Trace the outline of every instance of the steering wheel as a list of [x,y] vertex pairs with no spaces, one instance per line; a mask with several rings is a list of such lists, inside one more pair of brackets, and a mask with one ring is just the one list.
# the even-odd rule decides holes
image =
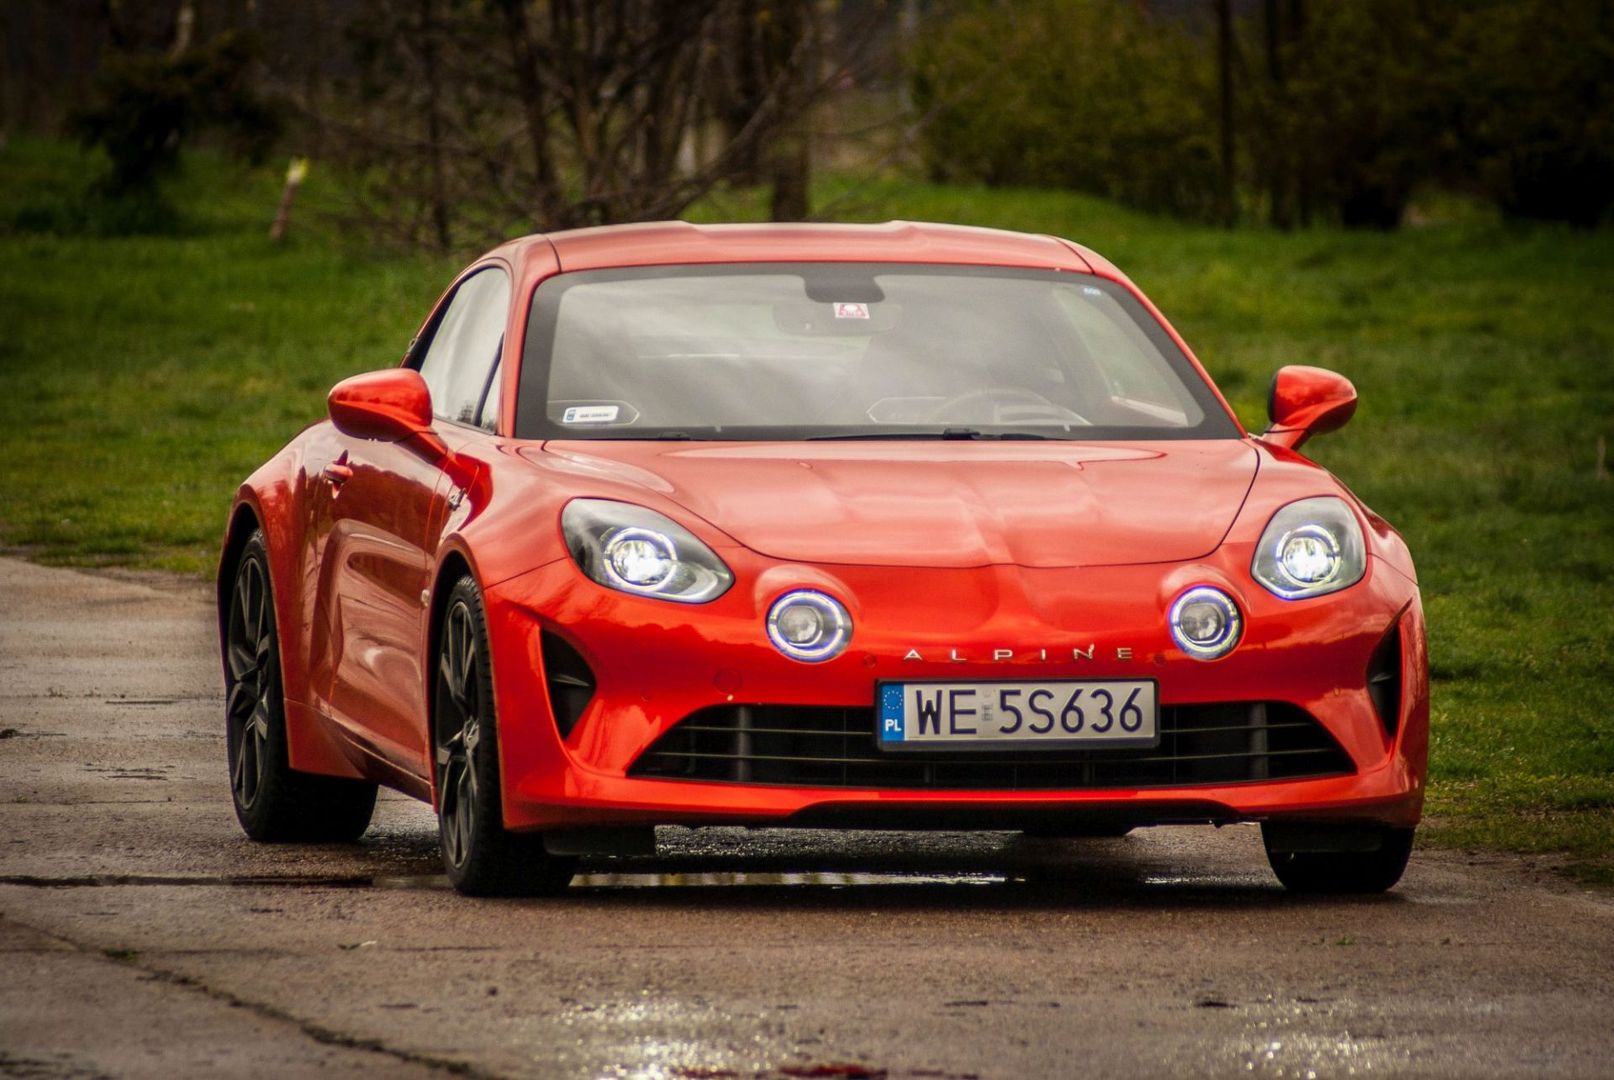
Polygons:
[[1023,388],[990,387],[968,391],[951,398],[935,407],[928,418],[936,422],[979,423],[983,421],[976,407],[984,403],[991,403],[991,423],[1011,423],[1015,420],[1004,420],[1002,406],[1008,406],[1017,414],[1015,419],[1033,419],[1054,420],[1060,423],[1076,423],[1085,425],[1090,423],[1079,414],[1056,404],[1037,392]]

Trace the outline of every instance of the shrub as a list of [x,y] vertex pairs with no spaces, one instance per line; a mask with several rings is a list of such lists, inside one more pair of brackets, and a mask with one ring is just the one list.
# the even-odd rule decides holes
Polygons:
[[[1280,55],[1281,82],[1270,71],[1249,81],[1250,109],[1244,128],[1256,179],[1271,189],[1275,175],[1299,186],[1309,203],[1333,207],[1343,225],[1387,229],[1397,227],[1415,187],[1435,173],[1456,150],[1458,96],[1452,78],[1453,54],[1448,31],[1456,12],[1450,0],[1430,0],[1413,6],[1402,0],[1354,0],[1306,5],[1303,25],[1290,25]],[[1246,25],[1246,52],[1251,51],[1254,26]]]
[[968,3],[923,40],[914,59],[915,104],[925,121],[923,149],[927,168],[933,179],[1070,188],[1114,198],[1140,207],[1207,219],[1217,215],[1218,165],[1215,145],[1213,57],[1182,21],[1154,17],[1132,4],[1023,0],[1013,4]]
[[1576,0],[1538,0],[1534,3],[1492,2],[1470,13],[1462,27],[1462,53],[1467,59],[1464,75],[1466,133],[1480,184],[1509,216],[1561,220],[1584,226],[1596,225],[1614,204],[1614,40],[1614,5]]
[[176,166],[183,141],[202,128],[220,130],[238,152],[260,161],[281,130],[278,114],[256,91],[250,78],[257,47],[251,37],[225,32],[203,46],[174,55],[112,54],[103,64],[97,78],[97,102],[74,117],[71,124],[86,144],[105,148],[112,167],[101,183],[104,195],[124,200],[157,199],[157,181]]

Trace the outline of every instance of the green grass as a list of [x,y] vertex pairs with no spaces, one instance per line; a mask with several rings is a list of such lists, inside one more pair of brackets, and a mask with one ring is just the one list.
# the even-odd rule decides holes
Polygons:
[[[324,232],[296,229],[282,248],[265,236],[279,193],[279,180],[197,155],[175,188],[175,202],[186,208],[186,228],[176,237],[0,234],[0,370],[3,374],[0,492],[0,538],[47,561],[149,565],[201,574],[211,565],[231,492],[242,479],[297,430],[322,416],[325,391],[344,375],[396,363],[424,313],[457,267],[439,260],[385,260],[339,249]],[[65,219],[59,212],[97,167],[92,159],[60,144],[19,142],[0,160],[0,220]]]
[[[933,187],[888,179],[866,184],[824,183],[817,194],[844,220],[951,220],[1072,236],[1114,259],[1152,296],[1194,346],[1248,425],[1260,427],[1267,379],[1284,362],[1336,367],[1355,381],[1363,402],[1350,427],[1307,448],[1404,532],[1418,561],[1429,622],[1433,680],[1432,838],[1439,842],[1567,853],[1588,881],[1614,878],[1614,482],[1598,464],[1614,426],[1614,234],[1504,225],[1461,205],[1434,204],[1431,223],[1388,236],[1320,229],[1289,235],[1185,226],[1067,193]],[[322,416],[324,391],[344,374],[392,364],[457,264],[441,260],[382,258],[338,241],[314,212],[328,201],[317,166],[293,240],[278,249],[264,237],[279,181],[198,155],[172,190],[186,227],[171,237],[48,235],[11,226],[74,219],[70,208],[95,163],[63,145],[15,139],[0,159],[0,542],[49,562],[128,564],[207,572],[233,486],[302,426]],[[692,218],[756,217],[760,200],[747,192],[708,200]]]

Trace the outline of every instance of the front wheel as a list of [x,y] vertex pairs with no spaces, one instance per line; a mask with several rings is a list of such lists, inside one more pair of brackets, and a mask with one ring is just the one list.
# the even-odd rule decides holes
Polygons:
[[450,593],[437,644],[433,720],[438,790],[440,848],[447,876],[458,892],[478,896],[554,894],[567,887],[573,874],[573,861],[548,854],[539,836],[513,833],[503,827],[499,772],[498,735],[486,624],[480,594],[473,579],[467,575],[457,582]]
[[1399,881],[1407,865],[1413,845],[1414,828],[1384,828],[1380,829],[1340,828],[1334,836],[1324,829],[1307,830],[1303,835],[1309,839],[1297,839],[1293,829],[1263,823],[1263,839],[1270,866],[1282,884],[1291,891],[1304,893],[1369,894],[1386,892]]
[[248,540],[237,563],[228,610],[225,636],[227,748],[235,813],[245,833],[254,840],[278,842],[299,841],[352,842],[364,833],[371,819],[378,789],[375,783],[297,772],[289,764],[276,624],[263,533],[257,530]]

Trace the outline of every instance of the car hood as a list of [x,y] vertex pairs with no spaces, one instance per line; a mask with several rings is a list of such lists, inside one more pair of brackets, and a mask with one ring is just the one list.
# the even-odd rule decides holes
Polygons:
[[1065,567],[1190,560],[1210,554],[1227,533],[1254,479],[1259,455],[1242,439],[1125,443],[937,441],[682,444],[632,441],[555,441],[544,444],[542,455],[563,471],[645,488],[682,506],[757,553],[783,561],[956,568],[1011,563],[1029,567]]

